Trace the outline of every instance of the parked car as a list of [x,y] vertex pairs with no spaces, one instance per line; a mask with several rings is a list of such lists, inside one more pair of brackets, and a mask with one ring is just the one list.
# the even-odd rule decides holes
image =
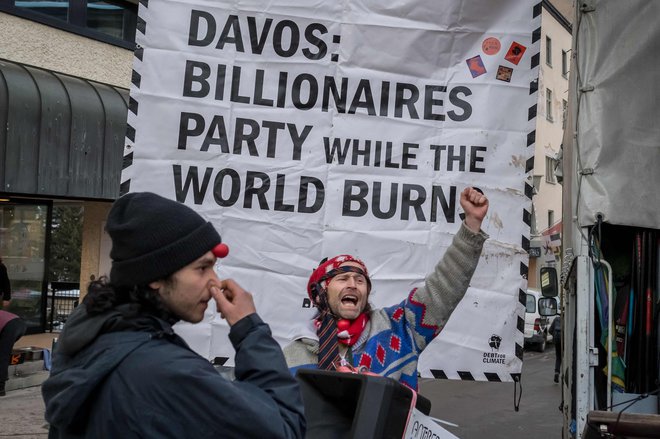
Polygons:
[[525,345],[535,347],[537,351],[544,352],[547,343],[552,340],[552,336],[549,332],[550,325],[556,316],[558,308],[556,298],[543,297],[539,290],[528,288],[526,296],[525,324],[524,337]]

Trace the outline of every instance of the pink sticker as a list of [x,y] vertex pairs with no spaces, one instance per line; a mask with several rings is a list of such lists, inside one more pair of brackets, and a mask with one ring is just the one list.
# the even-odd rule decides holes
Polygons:
[[482,44],[482,48],[483,52],[487,55],[495,55],[500,51],[501,47],[501,43],[497,38],[493,37],[489,37],[484,40]]

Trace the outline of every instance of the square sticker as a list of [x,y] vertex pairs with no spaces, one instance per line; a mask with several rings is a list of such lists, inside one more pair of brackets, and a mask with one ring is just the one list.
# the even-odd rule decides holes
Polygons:
[[523,55],[526,50],[526,47],[514,41],[511,45],[505,56],[506,60],[516,65],[519,63]]
[[512,77],[513,69],[509,67],[499,65],[498,70],[497,69],[496,79],[507,82],[510,82]]
[[480,55],[478,55],[473,57],[466,60],[466,62],[473,78],[475,78],[484,74],[487,72]]

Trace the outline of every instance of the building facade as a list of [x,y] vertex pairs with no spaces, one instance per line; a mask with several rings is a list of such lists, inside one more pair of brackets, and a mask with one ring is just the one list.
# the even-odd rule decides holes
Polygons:
[[528,287],[538,287],[538,274],[541,267],[546,266],[560,267],[561,242],[562,194],[560,178],[554,172],[560,155],[563,133],[566,126],[572,38],[571,34],[572,4],[569,0],[552,1],[542,1],[541,41],[537,112],[536,139],[533,178],[534,196],[531,228],[530,257],[528,280]]
[[44,331],[54,310],[48,294],[50,280],[48,271],[53,209],[59,206],[80,206],[83,212],[82,251],[79,279],[71,279],[84,287],[90,279],[98,277],[102,266],[103,222],[113,200],[118,196],[129,98],[137,9],[137,3],[85,0],[55,1],[0,0],[0,154],[0,255],[8,269],[14,295],[9,309],[27,320],[30,333]]

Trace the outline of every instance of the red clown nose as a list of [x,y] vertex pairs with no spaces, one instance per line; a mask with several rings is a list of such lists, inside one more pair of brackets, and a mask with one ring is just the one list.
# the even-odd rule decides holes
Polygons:
[[223,243],[221,243],[217,245],[212,249],[212,253],[218,258],[223,258],[227,256],[229,252],[229,249],[227,245]]

